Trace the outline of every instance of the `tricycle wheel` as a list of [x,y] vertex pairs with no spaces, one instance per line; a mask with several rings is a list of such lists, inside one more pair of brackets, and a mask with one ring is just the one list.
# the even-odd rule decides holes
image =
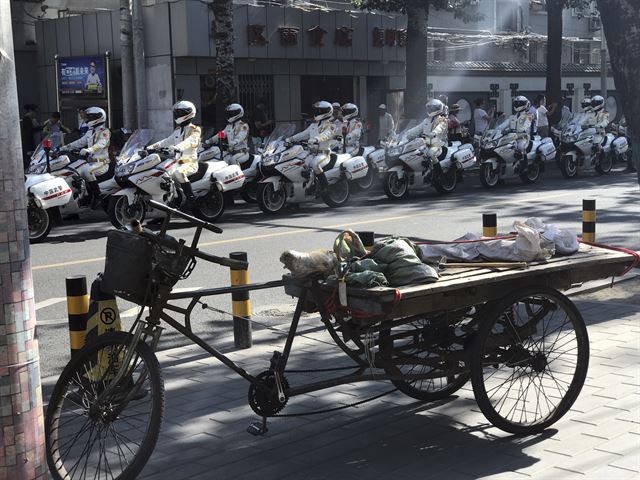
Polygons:
[[477,403],[486,418],[495,426],[507,432],[519,435],[527,435],[540,433],[563,416],[577,399],[586,377],[589,354],[589,341],[584,321],[573,303],[558,291],[544,287],[532,287],[515,291],[497,303],[495,309],[483,321],[476,336],[471,359],[472,384]]
[[382,366],[388,375],[401,376],[415,375],[423,378],[392,380],[393,385],[410,397],[425,401],[436,401],[452,395],[468,381],[470,374],[464,360],[464,349],[472,329],[471,319],[466,316],[455,316],[454,320],[446,314],[432,318],[423,318],[380,332],[380,352]]

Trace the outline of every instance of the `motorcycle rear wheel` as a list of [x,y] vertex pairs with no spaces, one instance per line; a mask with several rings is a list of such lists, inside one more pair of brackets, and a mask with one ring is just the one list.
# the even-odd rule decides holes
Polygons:
[[373,185],[375,178],[375,173],[372,167],[369,165],[367,173],[365,176],[354,181],[354,183],[358,189],[363,190],[369,190]]
[[257,182],[252,182],[250,183],[246,183],[243,188],[241,193],[241,197],[246,203],[253,204],[257,203],[257,194],[258,186]]
[[205,195],[197,198],[193,212],[197,218],[207,222],[212,222],[221,217],[225,209],[225,199],[223,193],[219,191],[217,187],[213,186],[211,190]]
[[271,214],[276,214],[282,210],[286,203],[286,193],[282,187],[280,190],[276,191],[273,183],[269,182],[259,184],[257,192],[257,202],[259,207],[264,213]]
[[350,196],[350,189],[349,182],[344,178],[340,178],[336,183],[329,185],[321,192],[321,196],[324,202],[331,208],[337,208],[346,204]]
[[121,195],[123,196],[115,196],[110,198],[107,208],[107,213],[112,224],[116,228],[126,227],[130,225],[132,221],[136,220],[142,223],[146,216],[146,206],[139,198],[134,205],[129,205],[127,196]]
[[531,184],[535,183],[539,180],[541,172],[541,167],[539,161],[535,161],[534,163],[528,166],[526,171],[520,173],[520,177],[523,182],[527,184]]
[[39,243],[45,240],[50,232],[53,222],[52,214],[50,209],[46,210],[33,206],[29,206],[27,211],[29,231],[29,239],[31,244]]
[[608,174],[611,170],[613,165],[613,160],[611,155],[605,154],[603,153],[600,158],[596,164],[595,168],[596,172],[600,175]]

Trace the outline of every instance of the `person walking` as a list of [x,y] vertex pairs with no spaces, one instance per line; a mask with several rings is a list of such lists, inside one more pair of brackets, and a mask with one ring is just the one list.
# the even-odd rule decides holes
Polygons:
[[488,128],[493,111],[493,107],[489,109],[489,112],[486,111],[484,107],[484,100],[479,98],[475,100],[475,107],[473,116],[474,120],[475,134],[483,134],[487,128]]
[[380,104],[378,108],[378,137],[379,143],[388,141],[395,130],[395,126],[393,117],[387,112],[387,108],[385,104]]
[[546,97],[543,95],[539,95],[536,99],[536,106],[537,132],[541,138],[545,138],[549,136],[549,111],[546,107]]
[[51,116],[45,123],[43,127],[43,131],[44,135],[52,140],[52,148],[55,149],[64,145],[64,134],[70,133],[72,129],[70,129],[61,123],[61,116],[60,112],[53,112]]

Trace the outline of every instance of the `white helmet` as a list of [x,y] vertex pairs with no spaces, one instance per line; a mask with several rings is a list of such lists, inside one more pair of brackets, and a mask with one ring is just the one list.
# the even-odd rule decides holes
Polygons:
[[196,107],[192,102],[183,100],[176,103],[173,107],[173,116],[174,120],[177,125],[182,126],[186,125],[192,119],[196,116]]
[[232,123],[244,116],[244,109],[240,104],[234,103],[227,106],[225,110],[228,123]]
[[358,116],[359,111],[358,106],[352,103],[345,103],[341,108],[343,116],[343,120],[347,121]]
[[85,110],[86,118],[86,122],[89,127],[94,127],[106,123],[106,113],[103,108],[97,107],[90,107]]
[[445,113],[445,106],[443,102],[437,99],[432,99],[427,102],[426,106],[427,114],[428,118],[432,119],[436,117]]
[[318,122],[331,117],[333,113],[333,108],[331,104],[327,101],[317,101],[313,106],[314,120]]
[[604,97],[600,95],[596,95],[591,98],[591,107],[592,111],[597,112],[601,111],[604,107],[605,101]]
[[528,111],[531,106],[531,104],[527,97],[521,95],[514,98],[512,103],[514,111],[519,113],[520,112]]
[[585,98],[583,98],[581,102],[581,108],[583,111],[584,112],[588,112],[592,110],[592,99],[587,97]]

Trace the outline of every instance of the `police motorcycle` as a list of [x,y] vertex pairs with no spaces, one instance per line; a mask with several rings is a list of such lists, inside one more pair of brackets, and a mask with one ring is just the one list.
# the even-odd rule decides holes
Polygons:
[[519,177],[525,184],[532,184],[538,181],[546,163],[552,161],[556,158],[556,148],[551,138],[541,139],[538,135],[530,141],[526,149],[526,155],[522,158],[518,158],[516,151],[518,135],[509,129],[508,117],[503,117],[493,120],[483,136],[480,145],[480,179],[483,186],[487,188],[495,188],[501,181]]
[[[107,209],[110,221],[117,229],[128,225],[134,220],[142,222],[148,214],[156,214],[149,201],[152,200],[164,203],[173,208],[184,208],[188,200],[178,182],[174,181],[173,174],[178,166],[177,157],[178,153],[170,149],[161,148],[156,151],[140,149],[136,151],[129,162],[116,168],[115,177],[119,190],[111,194]],[[209,157],[198,158],[198,171],[188,177],[195,197],[195,203],[192,207],[193,214],[206,221],[211,222],[217,219],[223,214],[225,207],[224,193],[239,189],[244,182],[244,175],[238,165],[228,165],[213,154]]]
[[600,176],[609,173],[613,165],[614,158],[623,160],[626,164],[629,147],[629,143],[626,136],[617,136],[611,132],[600,134],[597,127],[590,124],[593,117],[589,117],[588,112],[591,107],[587,98],[583,102],[583,108],[587,113],[578,117],[578,121],[569,123],[562,132],[562,156],[560,160],[560,171],[564,178],[573,178],[580,172],[596,171]]
[[410,140],[407,136],[408,131],[419,125],[417,121],[412,120],[405,125],[401,132],[394,137],[388,144],[385,152],[384,167],[378,163],[379,171],[383,173],[383,189],[388,198],[396,200],[408,197],[410,188],[432,185],[440,193],[450,193],[454,191],[464,169],[475,165],[475,154],[473,145],[459,142],[452,142],[447,146],[443,146],[441,155],[437,158],[432,158],[425,138],[421,136]]
[[[619,123],[611,123],[609,126],[609,131],[613,134],[615,138],[614,142],[619,141],[618,138],[623,137],[627,139],[627,128],[626,121],[623,116]],[[630,145],[627,140],[628,147],[627,151],[617,156],[617,160],[621,162],[625,162],[627,167],[626,171],[632,172],[636,170],[633,161],[633,156]]]
[[329,162],[323,169],[328,184],[326,188],[318,188],[316,177],[306,164],[306,160],[312,154],[306,141],[292,144],[286,142],[286,133],[294,125],[286,124],[280,126],[272,133],[262,155],[259,170],[262,177],[259,181],[257,192],[257,204],[264,213],[274,214],[282,210],[287,203],[296,204],[315,201],[318,194],[329,207],[341,207],[348,201],[350,194],[350,183],[366,176],[368,167],[363,157],[352,157],[348,154],[331,153]]

